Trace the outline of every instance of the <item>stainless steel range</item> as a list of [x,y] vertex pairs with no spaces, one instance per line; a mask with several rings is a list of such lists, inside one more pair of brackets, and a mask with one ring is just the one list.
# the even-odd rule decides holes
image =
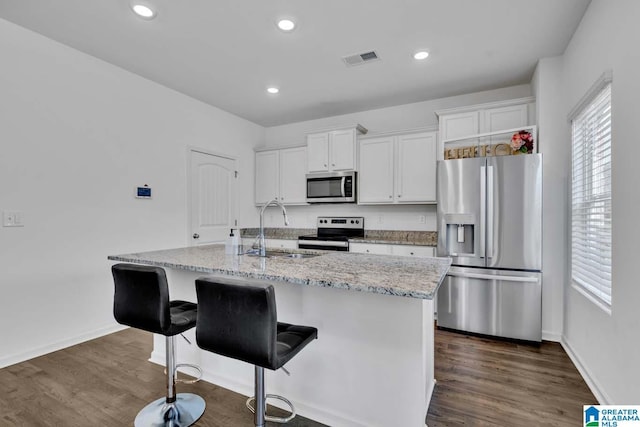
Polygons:
[[349,251],[349,238],[364,237],[364,217],[318,217],[317,222],[317,234],[298,236],[298,247],[301,249],[315,249],[341,251]]

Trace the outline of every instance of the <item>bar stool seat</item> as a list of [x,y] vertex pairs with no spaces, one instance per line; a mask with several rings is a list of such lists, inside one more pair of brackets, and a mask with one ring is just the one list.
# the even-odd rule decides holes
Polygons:
[[166,367],[167,395],[150,403],[139,412],[134,421],[135,427],[185,427],[194,424],[204,412],[205,402],[200,396],[190,393],[176,393],[176,369],[175,336],[196,326],[197,314],[197,304],[181,300],[170,301],[166,274],[163,268],[130,264],[117,264],[111,267],[115,285],[114,304],[114,317],[118,323],[166,336]]
[[[199,306],[196,325],[196,340],[199,347],[211,352],[250,363],[255,366],[255,394],[256,406],[255,410],[248,404],[253,398],[247,400],[247,405],[254,413],[254,424],[258,427],[263,427],[265,421],[285,422],[291,420],[295,415],[295,409],[289,401],[279,396],[265,394],[264,379],[264,368],[276,370],[282,367],[317,337],[318,330],[313,327],[278,322],[274,287],[255,280],[238,278],[214,278],[202,277],[196,280],[196,289]],[[274,397],[287,403],[291,408],[291,415],[287,418],[270,417],[266,415],[266,397]]]

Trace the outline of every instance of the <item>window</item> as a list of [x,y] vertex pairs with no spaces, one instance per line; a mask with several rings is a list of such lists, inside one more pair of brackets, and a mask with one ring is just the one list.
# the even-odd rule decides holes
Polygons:
[[605,74],[591,90],[570,116],[572,127],[572,211],[571,234],[571,274],[573,285],[610,312],[611,300],[612,231],[611,156],[611,78]]

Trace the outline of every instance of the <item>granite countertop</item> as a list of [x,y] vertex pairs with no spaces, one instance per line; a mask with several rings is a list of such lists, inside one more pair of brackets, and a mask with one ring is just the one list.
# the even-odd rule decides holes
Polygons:
[[[364,243],[385,244],[411,245],[422,246],[437,246],[437,232],[433,231],[416,231],[394,230],[365,230],[365,237],[349,239],[352,242]],[[303,235],[316,234],[316,229],[277,227],[265,228],[265,238],[270,239],[297,240],[299,236]],[[258,236],[258,228],[249,228],[241,230],[241,235],[244,239]]]
[[197,272],[293,283],[303,285],[327,287],[423,299],[433,299],[436,291],[446,274],[451,262],[449,258],[420,258],[327,251],[315,251],[293,250],[287,252],[302,253],[316,253],[320,255],[310,258],[294,259],[283,257],[264,258],[246,255],[225,255],[224,245],[206,245],[202,246],[109,256],[109,260],[151,265]]

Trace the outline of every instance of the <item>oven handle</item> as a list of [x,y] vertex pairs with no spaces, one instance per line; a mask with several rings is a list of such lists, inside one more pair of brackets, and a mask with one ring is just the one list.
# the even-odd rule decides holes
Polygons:
[[311,240],[299,240],[298,243],[299,247],[302,243],[302,245],[325,246],[342,247],[348,247],[349,244],[348,241],[333,241]]
[[341,195],[344,199],[345,195],[345,187],[346,177],[342,177],[341,182]]

